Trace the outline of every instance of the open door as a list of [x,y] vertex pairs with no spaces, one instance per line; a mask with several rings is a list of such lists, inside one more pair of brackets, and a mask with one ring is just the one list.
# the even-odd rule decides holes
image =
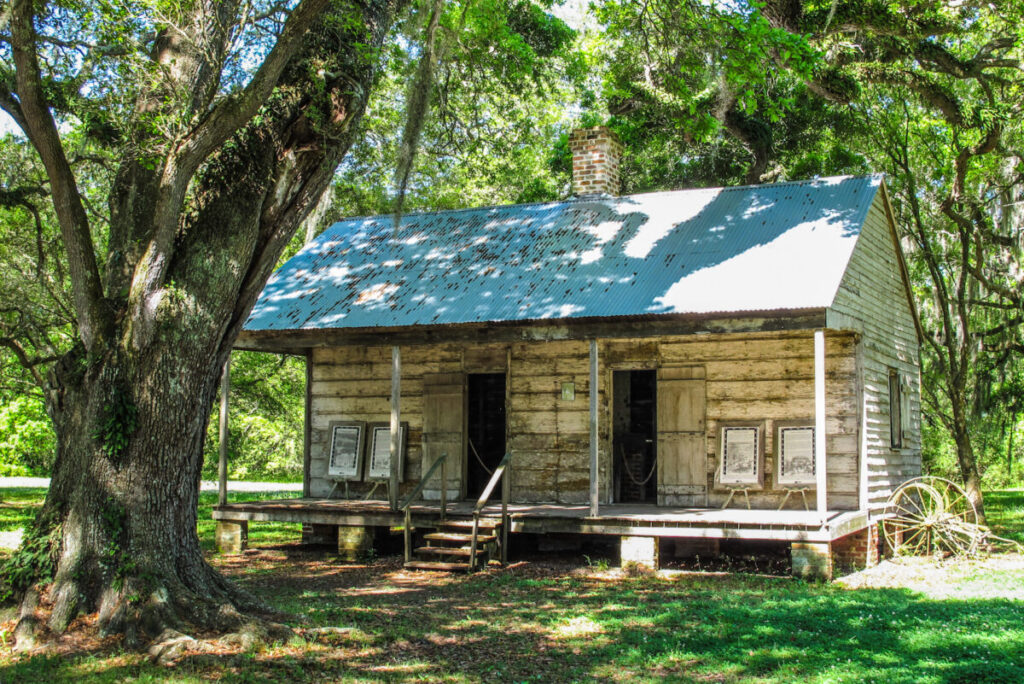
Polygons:
[[657,463],[655,446],[656,438],[656,373],[652,370],[617,370],[613,372],[612,441],[613,452],[612,469],[613,501],[619,503],[654,504],[657,499]]
[[[467,415],[466,496],[473,500],[480,496],[505,454],[506,446],[506,373],[474,373],[467,376]],[[500,495],[500,489],[491,496]]]
[[658,504],[665,506],[706,506],[707,492],[707,465],[705,423],[705,369],[701,366],[669,366],[658,369],[657,396],[657,427],[658,435],[657,494]]
[[[465,445],[465,410],[466,406],[465,377],[462,373],[424,375],[423,402],[423,452],[422,473],[426,473],[436,459],[444,453],[448,454],[446,465],[448,484],[448,500],[455,500],[463,494],[462,461]],[[424,490],[424,499],[440,499],[440,468]]]

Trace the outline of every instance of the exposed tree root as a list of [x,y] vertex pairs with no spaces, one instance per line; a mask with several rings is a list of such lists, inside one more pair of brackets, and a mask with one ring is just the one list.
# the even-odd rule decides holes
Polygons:
[[121,635],[125,647],[135,650],[147,650],[156,661],[166,663],[176,661],[183,653],[227,648],[248,650],[259,644],[288,640],[296,635],[290,628],[276,620],[288,617],[274,611],[254,596],[231,583],[203,561],[189,575],[201,587],[201,591],[186,585],[178,575],[156,581],[152,574],[107,581],[96,600],[83,589],[90,584],[84,579],[58,573],[59,578],[42,594],[34,587],[26,591],[21,603],[20,617],[14,632],[15,648],[22,651],[37,648],[50,638],[62,634],[74,618],[90,605],[98,612],[96,622],[100,636]]

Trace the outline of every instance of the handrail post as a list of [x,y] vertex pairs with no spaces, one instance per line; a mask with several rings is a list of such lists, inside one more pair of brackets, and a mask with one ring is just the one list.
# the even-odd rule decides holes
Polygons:
[[447,469],[446,465],[447,459],[447,452],[442,453],[441,474],[441,482],[440,501],[441,505],[440,518],[443,523],[446,519],[447,501]]
[[411,519],[411,507],[406,505],[404,515],[404,524],[403,528],[404,540],[404,561],[407,563],[411,561],[412,557],[412,542]]
[[[398,505],[398,509],[404,511],[404,526],[405,562],[411,561],[412,532],[411,517],[411,507],[413,503],[433,476],[440,465],[443,474],[448,453],[442,453],[440,459],[434,462],[422,477],[416,486]],[[442,512],[446,507],[446,502],[442,496]]]
[[477,509],[474,513],[470,547],[470,558],[469,567],[470,571],[476,570],[477,561],[476,557],[477,553],[477,539],[480,513]]
[[507,565],[508,557],[507,543],[508,541],[508,527],[509,523],[508,512],[508,505],[510,498],[510,476],[509,471],[511,463],[510,453],[506,455],[506,464],[502,482],[502,515],[501,544],[501,562],[502,566]]

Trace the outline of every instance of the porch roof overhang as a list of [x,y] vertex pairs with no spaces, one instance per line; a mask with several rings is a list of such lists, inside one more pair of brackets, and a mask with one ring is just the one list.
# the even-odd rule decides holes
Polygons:
[[827,324],[827,308],[781,309],[780,310],[699,314],[675,314],[511,321],[388,327],[295,329],[291,330],[242,330],[233,347],[239,350],[302,355],[315,348],[355,345],[420,345],[450,343],[508,343],[519,342],[653,337],[667,335],[690,335],[812,330],[825,328]]

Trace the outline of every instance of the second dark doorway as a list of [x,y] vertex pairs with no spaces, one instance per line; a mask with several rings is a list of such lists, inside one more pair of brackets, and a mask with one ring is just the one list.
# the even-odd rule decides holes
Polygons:
[[467,428],[467,498],[474,499],[479,497],[495,469],[505,455],[506,441],[506,377],[504,373],[488,373],[484,374],[469,374],[467,384],[468,395]]
[[626,370],[613,372],[613,475],[614,501],[621,503],[656,503],[657,486],[656,441],[656,373],[652,370]]

